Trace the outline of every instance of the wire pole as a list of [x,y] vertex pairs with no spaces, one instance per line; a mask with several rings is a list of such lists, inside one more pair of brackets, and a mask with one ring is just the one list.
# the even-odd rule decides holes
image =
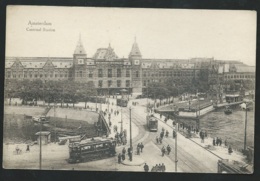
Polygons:
[[96,95],[96,112],[97,110],[97,93]]
[[247,142],[246,144],[247,140],[247,105],[246,103],[246,107],[245,118],[245,129],[244,142],[244,152],[246,149]]
[[132,150],[132,132],[131,119],[131,107],[129,108],[130,112],[130,147]]
[[39,161],[39,168],[41,171],[42,167],[42,122],[40,119],[40,148]]
[[147,112],[147,117],[148,115],[148,87],[146,88],[147,96],[147,100],[146,98],[147,106],[146,104],[147,110],[146,108]]
[[108,102],[107,100],[108,108],[108,112],[109,110],[109,95],[110,97],[109,92],[109,84],[108,86]]
[[176,133],[175,140],[175,172],[177,172],[177,161],[178,163],[177,156],[177,139],[178,127],[178,123],[176,123],[175,129]]
[[55,145],[56,143],[56,135],[57,137],[56,130],[56,114],[55,103],[57,102],[54,102],[54,115],[55,127],[54,131],[55,135],[54,140],[55,138],[54,142],[55,140]]
[[122,106],[121,108],[121,134],[123,131],[123,125],[122,112]]

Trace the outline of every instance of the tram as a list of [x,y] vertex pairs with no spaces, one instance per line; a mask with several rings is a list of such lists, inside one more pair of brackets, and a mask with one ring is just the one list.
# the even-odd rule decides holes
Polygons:
[[88,161],[106,158],[107,157],[111,157],[116,155],[116,141],[111,138],[107,138],[95,137],[96,138],[82,140],[78,142],[71,142],[69,145],[69,156],[68,163],[74,163]]
[[147,127],[149,131],[153,131],[157,132],[158,130],[158,119],[152,115],[148,116],[147,117]]
[[127,99],[117,99],[117,103],[116,101],[117,105],[117,106],[126,107],[127,107],[128,101]]

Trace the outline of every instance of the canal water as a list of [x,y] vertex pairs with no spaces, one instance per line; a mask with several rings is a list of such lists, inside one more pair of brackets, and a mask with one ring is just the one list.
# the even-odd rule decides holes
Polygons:
[[[224,109],[220,109],[209,113],[200,118],[200,125],[201,129],[207,130],[208,134],[212,137],[219,137],[223,139],[223,140],[227,139],[228,143],[230,143],[234,148],[239,149],[243,149],[244,145],[245,121],[245,111],[243,111],[239,108],[235,108],[232,114],[227,115],[224,113]],[[247,146],[254,146],[254,120],[255,122],[254,115],[254,111],[252,110],[247,112]]]
[[[5,114],[4,117],[4,133],[3,137],[5,143],[20,143],[35,141],[37,139],[35,135],[41,128],[40,129],[40,124],[35,123],[32,119],[25,118],[24,115],[18,114]],[[50,131],[51,133],[51,141],[53,141],[57,140],[58,136],[65,136],[70,135],[70,136],[82,134],[86,134],[86,137],[90,137],[97,136],[96,130],[94,124],[90,124],[85,121],[65,119],[56,117],[55,120],[52,116],[48,123],[42,125],[42,131]]]

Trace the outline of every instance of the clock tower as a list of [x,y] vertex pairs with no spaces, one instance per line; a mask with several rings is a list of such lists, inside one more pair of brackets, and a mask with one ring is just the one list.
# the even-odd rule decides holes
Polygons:
[[81,41],[81,36],[79,36],[79,39],[73,55],[73,74],[74,80],[83,82],[86,78],[86,67],[87,55],[85,50]]
[[132,72],[131,76],[132,80],[131,79],[132,84],[131,85],[133,94],[140,95],[138,94],[142,94],[142,71],[141,64],[142,56],[135,38],[134,45],[133,43],[131,51],[129,55],[129,60],[131,61],[132,67]]

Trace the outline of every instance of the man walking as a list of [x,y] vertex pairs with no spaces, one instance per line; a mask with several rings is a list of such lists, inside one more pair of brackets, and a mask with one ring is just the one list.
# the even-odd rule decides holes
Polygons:
[[162,162],[161,168],[162,172],[165,172],[166,168],[164,164]]
[[171,148],[168,144],[167,149],[168,155],[169,155],[171,151]]
[[137,149],[137,155],[140,155],[140,144],[138,142]]
[[149,166],[145,163],[144,167],[144,171],[147,172],[149,171]]
[[163,157],[166,151],[164,146],[163,145],[161,152],[162,150],[162,157]]
[[118,164],[121,164],[121,153],[119,153],[118,156]]
[[144,146],[141,141],[140,146],[141,154],[144,147]]
[[165,133],[166,138],[168,138],[169,133],[167,129],[166,131],[166,135]]

